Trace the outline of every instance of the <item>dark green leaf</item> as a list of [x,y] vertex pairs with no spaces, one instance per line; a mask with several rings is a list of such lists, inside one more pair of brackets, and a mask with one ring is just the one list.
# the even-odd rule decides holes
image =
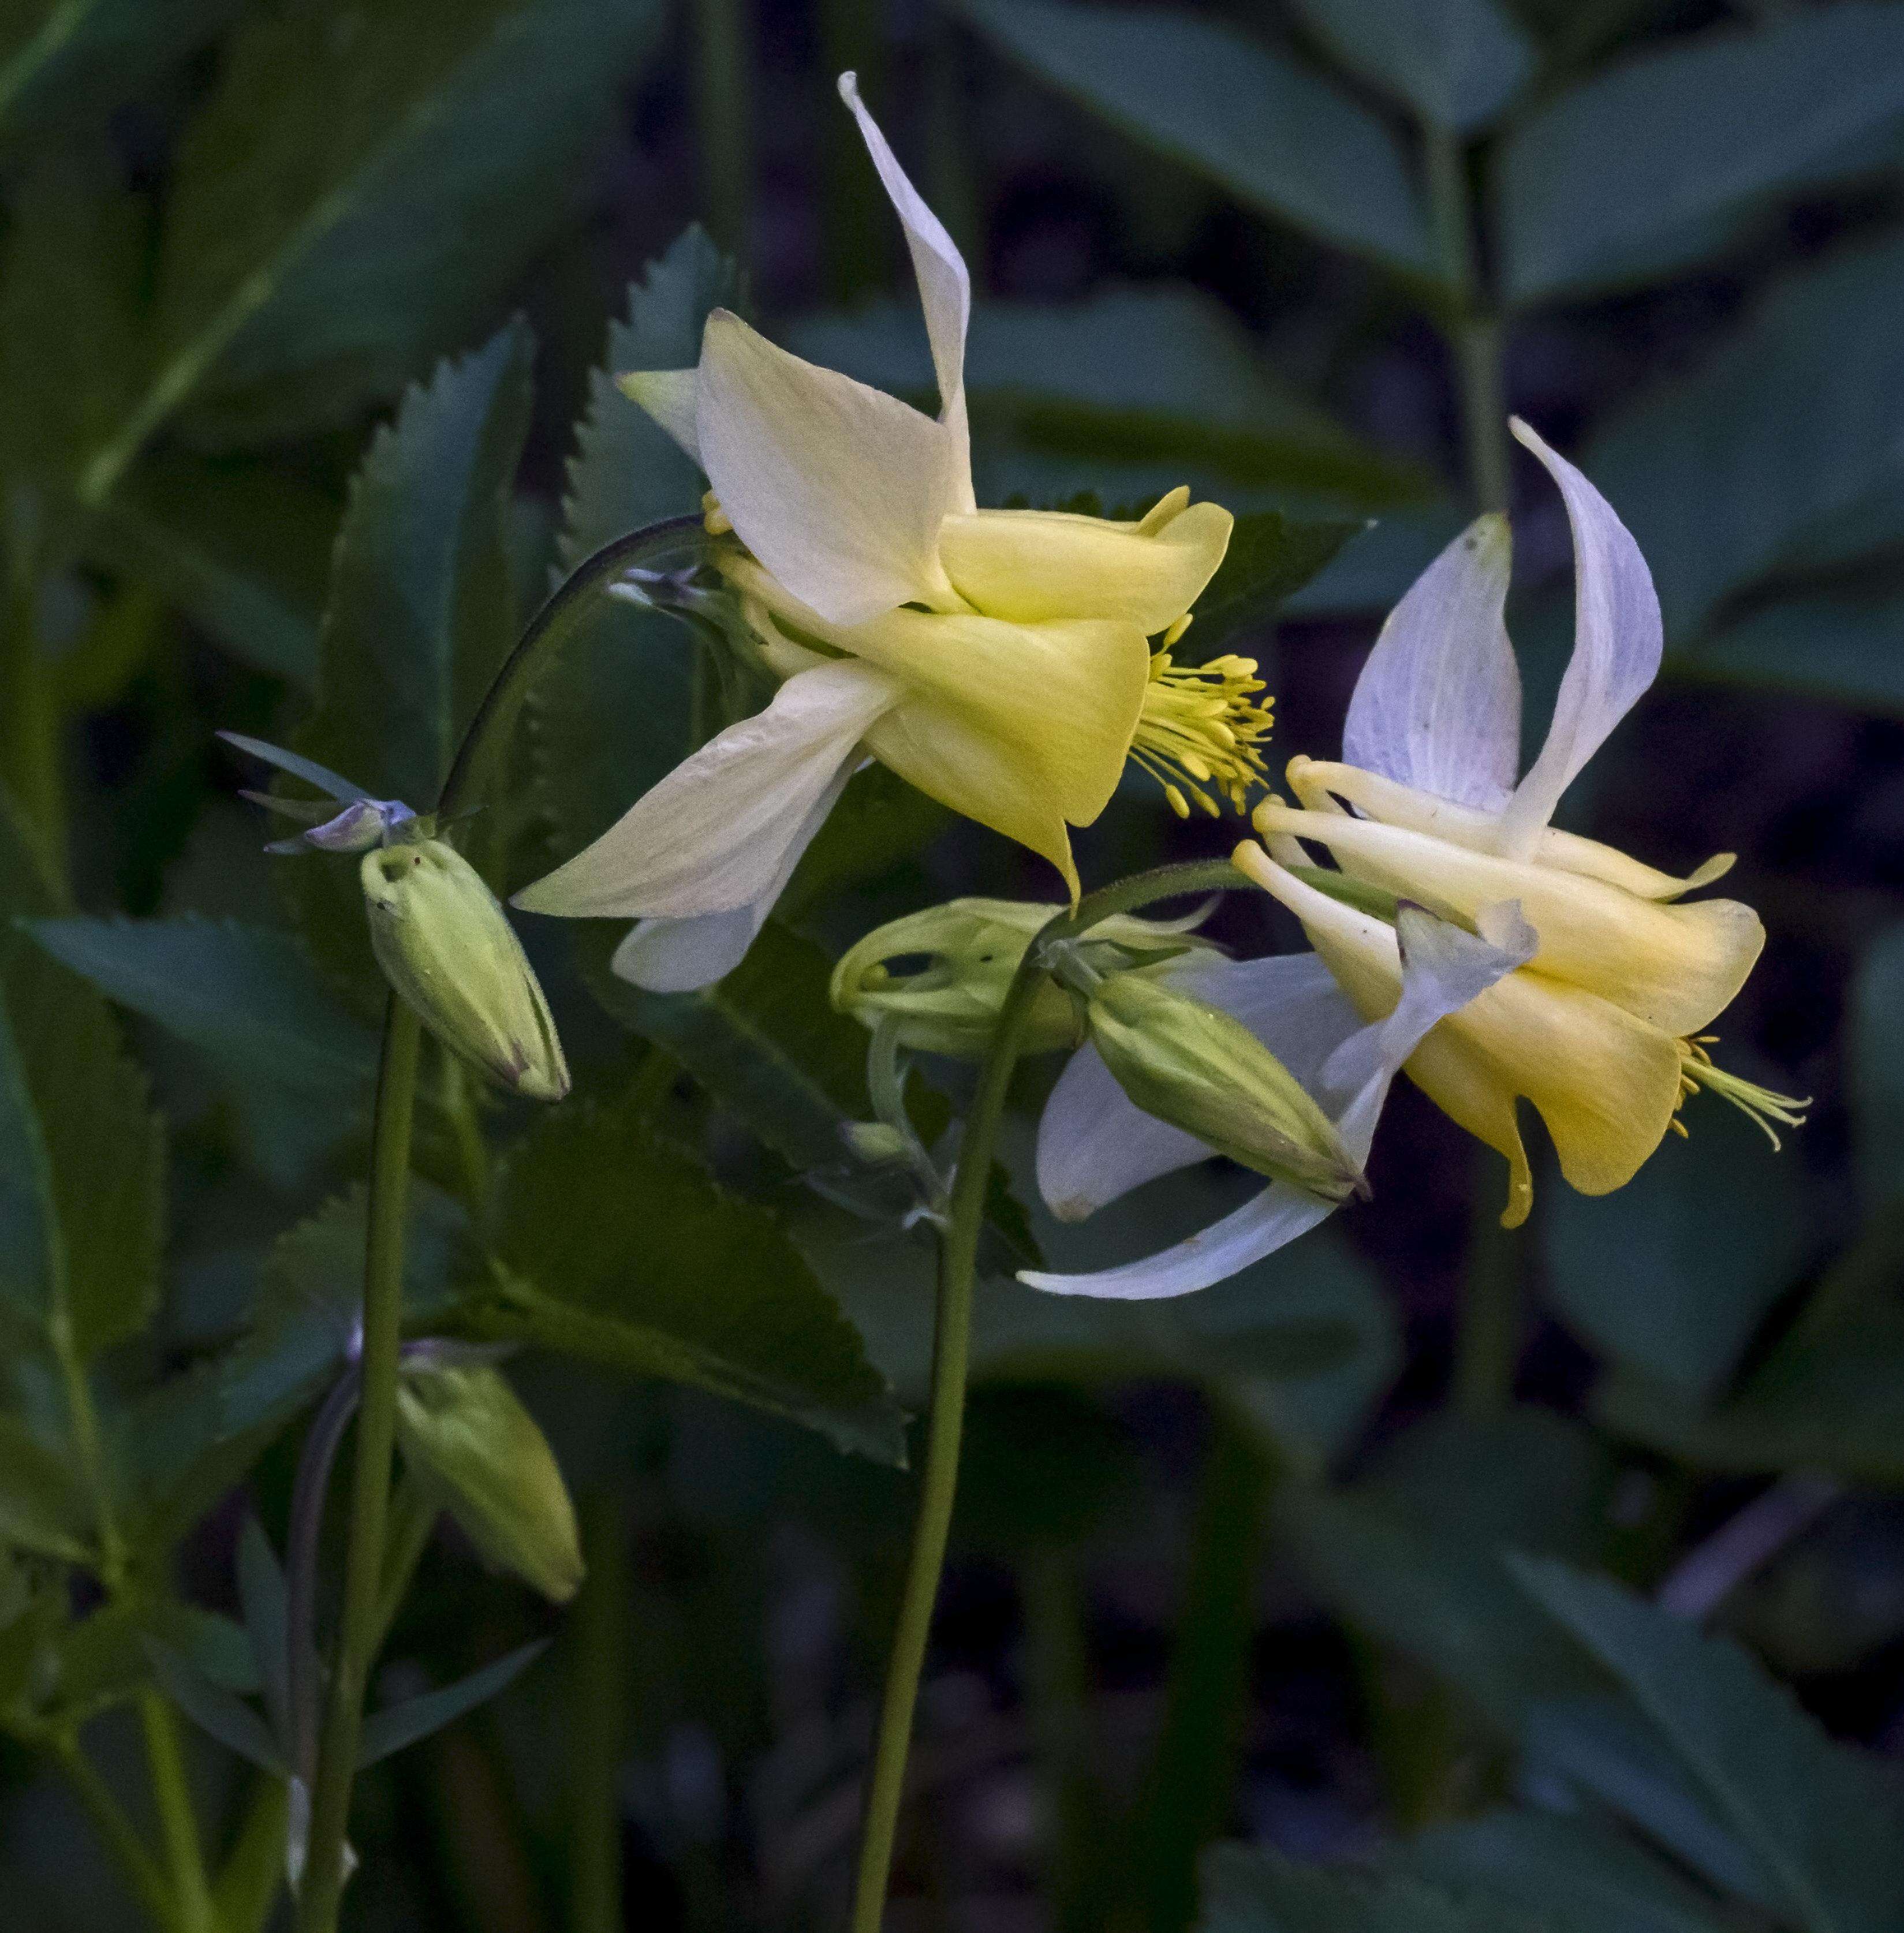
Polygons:
[[[1863,137],[1904,119],[1904,16],[1888,4],[1848,4],[1797,12],[1750,31],[1719,32],[1632,58],[1563,93],[1512,133],[1502,155],[1500,209],[1509,294],[1520,302],[1677,268],[1725,233],[1714,221],[1856,167],[1845,152]],[[1867,167],[1878,158],[1859,152]]]
[[71,1460],[38,1441],[21,1420],[0,1410],[0,1538],[23,1549],[68,1560],[85,1561],[92,1548],[95,1522],[94,1507]]
[[148,1639],[146,1648],[154,1673],[167,1695],[192,1721],[233,1753],[263,1770],[285,1775],[288,1771],[284,1751],[258,1714],[234,1695],[212,1682],[188,1661],[162,1643]]
[[871,1113],[865,1084],[866,1035],[857,1023],[833,1012],[827,995],[832,964],[821,949],[770,919],[739,967],[717,983],[691,994],[654,995],[609,974],[606,960],[620,933],[599,922],[581,930],[577,942],[592,989],[614,1017],[678,1060],[715,1099],[797,1170],[837,1166],[845,1156],[842,1126]]
[[362,1729],[358,1763],[360,1770],[440,1730],[503,1690],[546,1649],[546,1640],[528,1643],[453,1684],[366,1716]]
[[1789,1154],[1781,1159],[1752,1124],[1732,1111],[1707,1105],[1692,1122],[1689,1140],[1672,1138],[1625,1188],[1599,1198],[1561,1189],[1550,1203],[1542,1231],[1550,1294],[1563,1315],[1583,1338],[1611,1355],[1703,1398],[1730,1375],[1767,1309],[1793,1285],[1812,1246],[1803,1174]]
[[875,762],[855,774],[801,859],[776,903],[776,918],[797,924],[805,912],[846,888],[872,883],[920,852],[954,821],[950,810]]
[[1711,1637],[1637,1598],[1614,1583],[1551,1561],[1519,1559],[1514,1568],[1527,1593],[1617,1676],[1672,1747],[1722,1820],[1755,1851],[1779,1889],[1780,1913],[1812,1933],[1895,1933],[1904,1898],[1904,1789],[1878,1762],[1833,1742],[1778,1682],[1728,1638]]
[[1904,245],[1894,242],[1845,253],[1779,287],[1737,334],[1691,377],[1644,397],[1594,440],[1583,464],[1632,530],[1652,566],[1672,649],[1695,639],[1723,599],[1806,549],[1812,536],[1873,498],[1892,499],[1898,489],[1904,434],[1904,392],[1894,381],[1889,323],[1904,301]]
[[1495,0],[1298,0],[1301,14],[1347,66],[1371,83],[1409,106],[1429,125],[1457,134],[1471,134],[1495,120],[1533,71],[1535,50],[1511,14]]
[[[1689,678],[1782,692],[1889,717],[1904,715],[1904,665],[1896,646],[1904,632],[1904,600],[1893,593],[1842,591],[1781,599],[1683,646],[1673,654],[1673,669]],[[1884,540],[1893,540],[1904,525],[1887,518]],[[1809,537],[1804,541],[1809,560],[1820,561]]]
[[1341,1490],[1286,1487],[1277,1504],[1292,1553],[1314,1588],[1360,1627],[1395,1645],[1460,1688],[1506,1736],[1516,1736],[1530,1701],[1568,1688],[1590,1688],[1596,1681],[1577,1652],[1529,1609],[1501,1563],[1504,1550],[1527,1547],[1579,1552],[1591,1542],[1600,1472],[1592,1441],[1580,1428],[1545,1411],[1522,1408],[1486,1424],[1443,1414],[1393,1442],[1374,1475]]
[[267,929],[189,918],[173,921],[131,921],[74,918],[31,922],[30,929],[42,946],[107,995],[203,1051],[224,1076],[261,1168],[281,1186],[293,1186],[359,1115],[375,1066],[372,1037],[338,1007],[293,939]]
[[1851,1079],[1859,1174],[1863,1187],[1875,1206],[1904,1194],[1904,924],[1885,927],[1869,945],[1860,963],[1853,992],[1847,1066]]
[[1406,1870],[1458,1893],[1482,1890],[1539,1917],[1560,1933],[1719,1933],[1725,1924],[1704,1898],[1669,1865],[1591,1817],[1501,1811],[1479,1820],[1436,1828],[1420,1838],[1396,1862]]
[[284,467],[248,457],[209,458],[167,449],[145,458],[130,473],[85,533],[89,557],[116,573],[152,587],[235,657],[311,692],[318,683],[318,627],[339,506]]
[[152,336],[140,399],[93,457],[84,478],[88,500],[101,503],[152,434],[188,403],[248,404],[247,428],[278,434],[389,393],[464,331],[571,208],[572,185],[656,16],[638,0],[479,0],[448,6],[437,0],[325,0],[325,4],[253,11],[227,49],[218,91],[187,129],[170,187]]
[[486,1333],[530,1340],[633,1373],[684,1381],[791,1417],[827,1434],[838,1444],[890,1462],[903,1458],[899,1412],[853,1330],[772,1216],[719,1185],[694,1156],[657,1138],[626,1102],[619,1108],[575,1105],[545,1117],[512,1154],[499,1184],[496,1249],[508,1276],[479,1325]]
[[1334,1872],[1296,1864],[1278,1854],[1225,1845],[1212,1850],[1203,1865],[1204,1902],[1198,1933],[1549,1933],[1549,1922],[1510,1904],[1475,1895],[1459,1895],[1409,1876]]
[[1196,624],[1187,654],[1193,659],[1210,654],[1232,631],[1271,615],[1283,600],[1314,578],[1362,526],[1349,522],[1295,524],[1275,510],[1245,513],[1239,518],[1223,563],[1195,607]]
[[[286,1579],[264,1530],[255,1517],[248,1517],[240,1538],[237,1558],[237,1580],[246,1636],[255,1664],[256,1673],[274,1727],[279,1736],[290,1736],[289,1646],[290,1640]],[[299,1643],[309,1643],[309,1634],[299,1634]]]
[[[605,598],[530,695],[533,757],[538,801],[558,857],[565,858],[597,836],[690,749],[694,637],[679,621]],[[698,228],[690,228],[629,292],[627,320],[611,326],[604,365],[591,373],[588,406],[568,468],[559,558],[566,571],[614,537],[698,508],[704,486],[697,467],[614,382],[617,375],[633,371],[691,366],[698,361],[704,317],[713,307],[742,305],[739,272]]]
[[1425,216],[1392,132],[1318,75],[1206,16],[1131,7],[1058,4],[1058,0],[960,0],[960,11],[1014,59],[1140,141],[1194,168],[1248,205],[1393,267],[1423,275],[1433,272],[1434,251]]
[[10,146],[49,122],[117,105],[125,96],[143,86],[236,11],[241,0],[11,0],[0,14],[0,129]]

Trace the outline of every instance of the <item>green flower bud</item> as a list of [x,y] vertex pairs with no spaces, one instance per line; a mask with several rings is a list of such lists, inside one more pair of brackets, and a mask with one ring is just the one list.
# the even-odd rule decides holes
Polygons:
[[[987,1051],[1008,989],[1031,940],[1062,907],[976,897],[957,900],[889,923],[863,937],[838,961],[830,983],[833,1004],[871,1030],[884,1018],[896,1019],[900,1045],[908,1049],[977,1060]],[[1162,960],[1206,945],[1189,934],[1185,923],[1153,921],[1125,915],[1101,921],[1074,945],[1077,956],[1099,974]],[[1048,980],[1041,986],[1030,1020],[1023,1051],[1035,1052],[1078,1046],[1085,1037],[1077,1001],[1062,987]],[[905,962],[911,970],[895,971],[896,962]]]
[[442,1490],[445,1505],[488,1562],[514,1572],[555,1602],[567,1601],[578,1588],[584,1573],[575,1515],[556,1460],[539,1427],[497,1368],[476,1365],[406,1369],[398,1392],[398,1434],[407,1463]]
[[569,1092],[569,1075],[556,1029],[539,985],[502,907],[473,867],[446,841],[428,838],[395,843],[366,852],[359,868],[374,950],[389,984],[444,1046],[510,1090],[538,1100],[559,1101]]
[[1135,1105],[1251,1169],[1296,1184],[1323,1199],[1335,1203],[1368,1191],[1360,1168],[1327,1115],[1278,1060],[1237,1019],[1146,973],[1125,973],[1106,979],[1092,991],[1086,1008],[1090,1037],[1113,1075]]

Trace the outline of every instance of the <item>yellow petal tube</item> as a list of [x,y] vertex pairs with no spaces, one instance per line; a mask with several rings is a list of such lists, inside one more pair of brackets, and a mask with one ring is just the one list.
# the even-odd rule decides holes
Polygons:
[[1189,504],[1188,488],[1180,488],[1164,498],[1140,523],[1053,511],[983,510],[945,519],[939,531],[939,558],[954,587],[974,609],[990,615],[1028,624],[1064,618],[1113,618],[1131,624],[1147,636],[1163,631],[1189,609],[1222,562],[1234,523],[1231,513],[1214,503]]
[[[1507,1158],[1511,1177],[1503,1226],[1518,1225],[1531,1207],[1532,1182],[1515,1112],[1518,1097],[1530,1099],[1550,1132],[1565,1180],[1584,1194],[1605,1193],[1629,1181],[1664,1138],[1682,1093],[1679,1039],[1592,993],[1528,966],[1512,973],[1434,1028],[1406,1065],[1409,1075],[1452,1119]],[[1234,864],[1293,912],[1350,1000],[1369,1019],[1386,1015],[1400,995],[1401,962],[1393,929],[1296,878],[1248,842],[1234,854]]]
[[1260,807],[1255,822],[1266,835],[1286,834],[1327,846],[1350,876],[1470,918],[1486,906],[1516,900],[1540,939],[1532,970],[1595,995],[1676,1038],[1701,1030],[1734,997],[1764,945],[1763,926],[1751,908],[1728,900],[1666,905],[1578,873],[1501,858],[1423,832],[1341,814],[1297,811],[1272,802]]

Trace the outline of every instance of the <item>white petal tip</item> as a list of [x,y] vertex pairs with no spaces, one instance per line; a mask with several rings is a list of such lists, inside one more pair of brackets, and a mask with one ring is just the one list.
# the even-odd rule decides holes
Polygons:
[[855,71],[848,70],[841,72],[836,83],[840,98],[850,108],[860,106]]

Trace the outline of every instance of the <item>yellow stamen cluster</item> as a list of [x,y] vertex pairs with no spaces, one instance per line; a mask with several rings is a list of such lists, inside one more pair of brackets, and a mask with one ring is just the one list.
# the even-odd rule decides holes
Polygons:
[[1191,801],[1212,817],[1220,815],[1215,794],[1221,794],[1239,813],[1246,811],[1248,791],[1266,781],[1266,767],[1260,747],[1273,727],[1269,702],[1256,697],[1265,688],[1255,660],[1230,654],[1198,666],[1176,666],[1168,648],[1182,636],[1188,621],[1181,620],[1164,634],[1164,646],[1151,656],[1149,683],[1130,756],[1161,784],[1170,804],[1179,817],[1188,818]]
[[701,506],[704,528],[710,537],[719,537],[732,534],[733,526],[714,492],[710,489],[702,495]]
[[[1714,1066],[1707,1049],[1719,1037],[1709,1035],[1681,1041],[1681,1101],[1703,1089],[1710,1090],[1744,1113],[1764,1132],[1776,1150],[1782,1146],[1773,1123],[1794,1128],[1803,1125],[1806,1117],[1797,1111],[1809,1106],[1809,1098],[1797,1099],[1773,1092]],[[1688,1135],[1684,1124],[1675,1116],[1670,1126],[1683,1137]]]

